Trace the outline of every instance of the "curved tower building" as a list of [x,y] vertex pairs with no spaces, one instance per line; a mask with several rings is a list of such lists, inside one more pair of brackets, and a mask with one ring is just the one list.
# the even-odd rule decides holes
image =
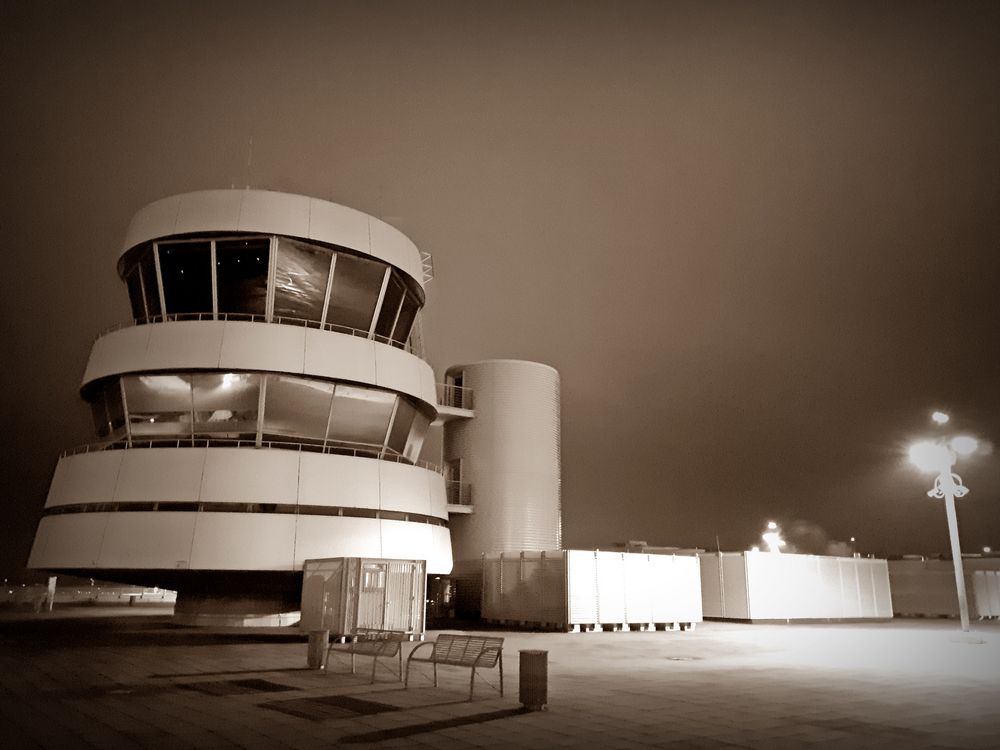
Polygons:
[[135,214],[116,264],[130,298],[133,320],[96,338],[80,390],[94,412],[94,442],[59,459],[28,566],[77,575],[177,589],[177,615],[187,621],[257,617],[259,621],[297,609],[305,559],[346,556],[427,560],[427,573],[448,574],[452,565],[445,480],[439,472],[417,461],[425,434],[438,412],[433,369],[410,349],[410,333],[424,300],[422,255],[404,235],[378,219],[339,205],[302,196],[256,190],[217,190],[183,194],[152,203]]

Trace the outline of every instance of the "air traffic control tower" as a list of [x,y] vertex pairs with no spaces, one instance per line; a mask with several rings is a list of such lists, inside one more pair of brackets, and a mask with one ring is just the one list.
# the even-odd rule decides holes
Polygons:
[[[453,570],[453,548],[469,560],[498,550],[559,548],[558,373],[544,365],[502,359],[450,369],[440,388],[415,336],[428,275],[424,257],[407,237],[379,219],[337,204],[302,196],[260,190],[213,190],[182,194],[154,202],[135,214],[116,263],[132,307],[132,320],[96,338],[80,390],[93,409],[95,441],[60,457],[28,563],[34,569],[177,590],[176,620],[193,624],[284,624],[297,618],[304,560],[333,557],[422,559],[430,576],[446,576]],[[422,444],[431,424],[445,422],[445,469],[420,461]]]

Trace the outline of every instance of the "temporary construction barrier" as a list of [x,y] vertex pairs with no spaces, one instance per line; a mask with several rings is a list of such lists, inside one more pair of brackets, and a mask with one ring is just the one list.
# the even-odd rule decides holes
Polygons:
[[704,616],[708,618],[750,621],[864,619],[892,619],[892,608],[886,560],[855,557],[851,558],[760,552],[700,553]]
[[488,621],[518,623],[571,631],[605,627],[620,629],[633,625],[642,628],[688,626],[702,621],[700,582],[697,557],[579,550],[563,550],[550,552],[526,552],[485,557],[483,561],[482,617]]
[[974,592],[975,614],[982,619],[995,619],[1000,618],[1000,571],[994,570],[979,570],[974,572],[973,579],[974,584],[973,588]]
[[[915,558],[888,561],[888,569],[892,589],[894,614],[901,616],[959,617],[959,607],[952,560]],[[969,602],[969,616],[983,618],[1000,616],[1000,602],[994,603],[989,573],[1000,577],[1000,558],[971,557],[963,560],[964,575]],[[994,585],[1000,585],[999,577]]]
[[331,558],[305,560],[302,594],[300,628],[309,631],[328,631],[335,636],[351,635],[360,630],[391,630],[413,635],[423,635],[425,623],[425,561],[358,558]]

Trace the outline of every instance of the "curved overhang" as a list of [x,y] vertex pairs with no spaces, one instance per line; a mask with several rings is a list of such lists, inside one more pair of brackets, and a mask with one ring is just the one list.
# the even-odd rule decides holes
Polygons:
[[409,275],[422,288],[424,284],[423,262],[419,251],[412,241],[396,228],[381,220],[351,208],[316,198],[274,191],[225,189],[199,191],[175,195],[155,201],[140,209],[131,220],[120,255],[141,243],[177,235],[217,232],[247,232],[283,235],[345,247],[389,263]]
[[127,373],[193,370],[223,370],[277,372],[368,384],[414,397],[425,404],[427,413],[436,413],[437,400],[433,369],[422,359],[401,349],[376,341],[335,332],[296,326],[240,321],[173,321],[122,328],[102,335],[94,343],[81,386],[82,392],[90,384],[103,378]]
[[427,559],[429,573],[450,573],[451,551],[445,484],[442,475],[423,467],[365,458],[277,449],[193,447],[110,450],[64,456],[57,465],[28,565],[40,569],[210,570],[301,570],[304,560],[328,557],[381,557],[397,559]]

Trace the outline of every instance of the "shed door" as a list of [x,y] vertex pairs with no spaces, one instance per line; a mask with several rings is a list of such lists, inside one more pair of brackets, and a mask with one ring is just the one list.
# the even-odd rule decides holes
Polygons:
[[387,563],[373,562],[366,562],[361,566],[358,605],[358,627],[364,628],[383,629],[384,625]]

